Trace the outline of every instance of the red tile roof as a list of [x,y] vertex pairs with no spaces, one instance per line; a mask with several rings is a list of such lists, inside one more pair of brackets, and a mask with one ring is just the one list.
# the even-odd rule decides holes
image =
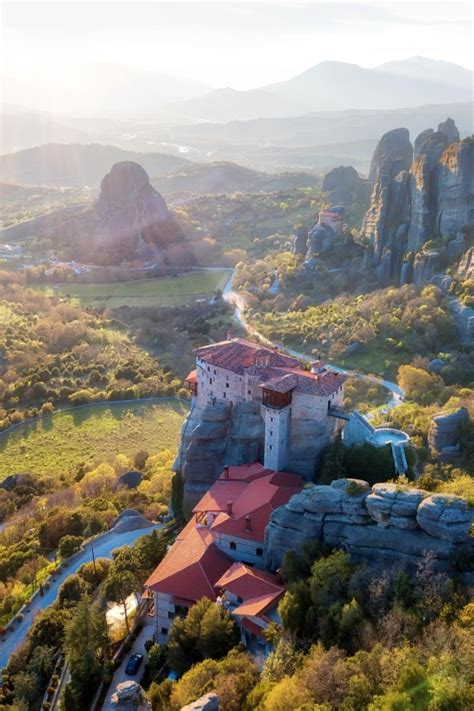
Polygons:
[[260,345],[244,339],[234,339],[210,345],[199,348],[194,351],[197,357],[210,364],[229,370],[238,374],[243,374],[245,370],[253,366],[259,358],[269,360],[266,364],[281,367],[298,367],[300,364],[298,360],[289,356],[284,355],[275,349],[267,348]]
[[254,617],[262,615],[267,611],[276,606],[285,593],[283,589],[279,592],[269,593],[247,600],[233,610],[233,614],[244,616]]
[[216,583],[216,587],[230,592],[246,601],[258,597],[265,595],[277,596],[283,593],[284,589],[279,583],[277,576],[271,574],[251,567],[240,562],[235,562]]
[[187,377],[186,376],[185,382],[192,383],[196,383],[197,381],[197,370],[195,369],[191,371],[190,372]]
[[302,368],[299,360],[281,353],[275,349],[266,348],[259,345],[243,339],[235,339],[203,347],[195,350],[195,355],[208,363],[231,371],[241,375],[246,372],[259,378],[261,387],[265,387],[279,392],[287,392],[294,389],[300,392],[325,397],[331,395],[343,384],[346,379],[344,375],[330,370],[323,370],[318,373],[312,373]]
[[[193,513],[210,512],[217,514],[210,527],[211,531],[263,543],[265,530],[273,510],[287,503],[291,496],[302,489],[302,478],[298,475],[266,469],[259,464],[254,464],[242,471],[243,467],[229,467],[227,479],[223,473],[194,508]],[[233,477],[241,475],[241,479],[237,480]],[[229,502],[232,506],[229,513]]]
[[161,562],[145,583],[146,587],[158,592],[166,593],[195,602],[203,597],[207,597],[212,600],[216,599],[214,588],[216,582],[229,566],[229,558],[217,548],[213,541],[213,537],[208,527],[196,525],[194,521],[190,521]]

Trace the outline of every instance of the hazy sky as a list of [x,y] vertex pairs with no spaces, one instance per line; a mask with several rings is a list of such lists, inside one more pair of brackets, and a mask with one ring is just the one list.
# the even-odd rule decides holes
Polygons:
[[67,2],[2,2],[1,62],[8,81],[15,79],[19,87],[27,82],[63,82],[73,65],[99,61],[127,64],[203,80],[215,87],[249,88],[288,78],[323,60],[340,60],[370,67],[390,60],[419,55],[451,61],[473,68],[472,10],[469,2],[352,2],[179,2]]

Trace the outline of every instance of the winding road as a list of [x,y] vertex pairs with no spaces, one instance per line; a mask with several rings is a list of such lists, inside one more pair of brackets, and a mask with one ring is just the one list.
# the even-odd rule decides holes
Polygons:
[[[244,314],[246,305],[244,297],[233,289],[233,284],[235,276],[236,270],[234,269],[223,291],[223,297],[226,301],[234,306],[234,318],[248,334],[257,338],[262,342],[270,347],[277,348],[295,357],[303,360],[310,361],[314,359],[314,355],[291,349],[284,345],[279,343],[274,343],[261,334],[255,327],[246,320]],[[390,399],[384,408],[387,411],[401,404],[404,399],[404,391],[400,386],[393,382],[374,375],[366,374],[359,371],[347,369],[328,363],[328,367],[332,370],[365,380],[382,386],[389,391],[391,395]],[[366,416],[370,417],[374,412],[369,412]]]
[[92,561],[92,545],[95,558],[111,558],[113,550],[126,545],[131,545],[142,536],[150,533],[156,528],[162,527],[157,525],[126,532],[116,532],[112,529],[93,541],[86,544],[82,550],[70,560],[69,566],[62,569],[56,580],[51,580],[51,585],[49,589],[45,589],[43,596],[37,595],[27,607],[22,621],[14,624],[13,629],[5,635],[5,640],[0,646],[0,670],[6,666],[11,655],[23,641],[28,633],[37,615],[51,605],[56,599],[60,587],[69,576],[77,571],[82,564]]

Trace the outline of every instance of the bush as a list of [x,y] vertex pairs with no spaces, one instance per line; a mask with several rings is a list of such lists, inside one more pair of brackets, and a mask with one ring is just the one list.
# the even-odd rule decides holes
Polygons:
[[74,553],[78,551],[82,544],[83,540],[83,536],[65,535],[60,539],[58,549],[59,555],[63,558],[67,558],[74,554]]

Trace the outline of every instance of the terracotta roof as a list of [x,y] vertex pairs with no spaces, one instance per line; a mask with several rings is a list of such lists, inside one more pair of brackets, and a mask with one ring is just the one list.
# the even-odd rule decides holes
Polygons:
[[268,365],[292,368],[301,365],[298,360],[279,352],[278,350],[264,347],[259,344],[253,343],[244,339],[234,339],[210,345],[199,348],[194,351],[197,357],[210,364],[229,370],[238,374],[243,374],[245,370],[253,366],[258,358],[268,358]]
[[[255,464],[248,467],[228,467],[228,479],[223,473],[193,509],[193,513],[206,512],[217,514],[209,529],[213,532],[217,532],[263,543],[265,529],[273,510],[287,503],[291,496],[302,489],[302,478],[298,475],[266,469],[259,464]],[[250,516],[250,531],[248,527],[248,516]],[[231,503],[231,512],[229,512],[229,503]]]
[[296,388],[298,383],[296,375],[293,373],[286,373],[286,374],[276,377],[265,382],[259,385],[259,387],[264,387],[276,392],[285,393]]
[[239,606],[233,610],[233,614],[237,615],[253,617],[259,616],[275,606],[283,596],[285,590],[281,589],[280,591],[266,594],[247,600]]
[[155,591],[171,594],[190,601],[197,601],[203,597],[207,597],[212,600],[216,599],[214,588],[215,583],[222,575],[229,566],[229,558],[217,548],[213,541],[213,535],[207,527],[196,525],[194,521],[190,521],[158,566],[145,583],[145,586]]
[[197,382],[197,370],[195,369],[191,371],[190,372],[186,378],[184,382],[193,383]]
[[230,592],[246,601],[266,595],[276,596],[282,594],[285,589],[280,585],[276,576],[249,566],[239,562],[235,562],[216,583],[216,587]]

